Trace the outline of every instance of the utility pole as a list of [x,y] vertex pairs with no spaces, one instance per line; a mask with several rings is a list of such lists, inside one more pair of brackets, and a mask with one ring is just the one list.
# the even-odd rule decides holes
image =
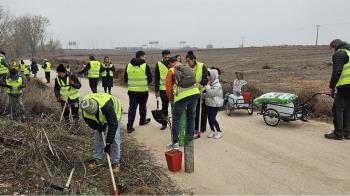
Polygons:
[[241,38],[241,48],[244,48],[244,41],[245,37],[243,35]]
[[318,44],[319,30],[320,25],[316,25],[317,29],[316,36],[316,47]]

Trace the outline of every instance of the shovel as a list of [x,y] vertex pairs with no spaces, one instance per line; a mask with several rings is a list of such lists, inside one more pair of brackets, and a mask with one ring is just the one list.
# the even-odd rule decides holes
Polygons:
[[167,120],[164,115],[162,111],[163,110],[159,110],[159,100],[157,97],[157,106],[156,110],[152,110],[151,112],[153,117],[155,120],[156,121],[161,124],[164,125],[162,124],[166,124],[168,123]]
[[[110,173],[113,186],[113,194],[114,196],[118,196],[119,195],[117,189],[115,180],[114,175],[112,168],[112,166],[110,156],[107,152],[106,155],[106,156],[109,168]],[[105,136],[103,132],[101,132],[104,144],[105,147],[106,145],[106,141]]]

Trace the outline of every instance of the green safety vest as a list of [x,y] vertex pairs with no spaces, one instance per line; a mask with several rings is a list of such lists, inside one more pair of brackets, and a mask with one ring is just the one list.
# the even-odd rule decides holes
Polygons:
[[139,66],[133,66],[130,62],[127,67],[128,81],[128,91],[137,92],[147,92],[149,91],[147,78],[146,71],[146,63],[143,64]]
[[101,108],[111,99],[112,99],[114,108],[115,109],[116,117],[118,121],[119,122],[121,118],[122,108],[121,102],[118,99],[111,95],[104,93],[95,93],[93,94],[92,94],[85,96],[83,100],[92,99],[96,100],[98,104],[99,109],[97,118],[96,115],[92,114],[87,114],[87,113],[83,111],[83,117],[93,120],[97,123],[101,125],[104,125],[108,123],[104,114],[102,114]]
[[29,75],[30,73],[29,69],[27,68],[26,64],[20,64],[21,70],[22,73],[23,71],[24,75]]
[[74,100],[79,98],[80,97],[79,90],[70,86],[69,81],[70,83],[70,78],[71,77],[67,76],[66,81],[64,81],[58,77],[56,79],[57,82],[60,87],[60,92],[61,98],[63,101],[67,101],[68,97],[70,100]]
[[196,82],[199,83],[202,81],[203,73],[203,69],[204,63],[198,62],[197,63],[196,67],[194,71],[196,76]]
[[[336,87],[337,87],[350,84],[350,59],[349,62],[343,66],[343,69],[339,80],[337,84],[336,83]],[[350,56],[350,51],[348,50],[344,50],[346,53],[349,58]]]
[[[107,65],[103,63],[102,62],[102,67],[107,68],[105,67],[109,68],[113,67],[113,64],[109,64]],[[101,73],[101,77],[106,77],[107,75],[107,71],[106,70]],[[110,70],[109,73],[110,76],[113,77],[113,71]]]
[[98,61],[92,61],[88,62],[90,63],[90,69],[88,71],[88,78],[98,78],[100,77],[100,73],[101,63]]
[[[198,88],[197,88],[194,84],[193,87],[186,88],[182,88],[178,86],[176,85],[178,84],[173,84],[174,103],[175,103],[180,100],[193,95],[200,94],[200,92]],[[175,73],[174,68],[169,69],[174,73]]]
[[167,66],[162,63],[160,60],[158,63],[158,66],[160,74],[160,83],[159,90],[166,90],[165,84],[166,82],[166,78],[168,71],[169,70]]
[[46,72],[51,72],[51,63],[49,62],[44,63],[46,64],[46,68],[43,70]]
[[0,57],[0,74],[7,74],[9,71],[8,67],[5,66],[3,60],[4,62],[4,57]]
[[6,92],[7,93],[11,95],[18,95],[22,94],[22,89],[19,89],[19,86],[23,84],[23,80],[22,77],[19,77],[18,80],[14,80],[9,77],[7,77],[6,80],[6,84],[12,87],[10,88],[12,89],[7,89]]

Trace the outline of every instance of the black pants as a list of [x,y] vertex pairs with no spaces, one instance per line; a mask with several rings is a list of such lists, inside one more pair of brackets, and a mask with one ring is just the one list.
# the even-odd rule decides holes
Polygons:
[[129,103],[128,118],[127,129],[130,130],[133,126],[134,120],[135,122],[136,113],[138,105],[139,105],[139,108],[140,122],[144,122],[146,120],[147,108],[146,106],[149,94],[148,93],[129,93]]
[[47,81],[47,83],[50,83],[50,72],[45,72],[45,77]]
[[208,118],[209,124],[210,127],[212,131],[222,132],[221,131],[221,130],[218,122],[216,118],[217,115],[219,110],[219,107],[214,107],[206,106],[206,110]]
[[337,94],[334,101],[332,110],[333,112],[333,120],[334,128],[335,128],[334,132],[337,136],[341,137],[345,135],[346,136],[350,135],[350,100],[342,94]]
[[91,90],[93,93],[97,93],[97,88],[99,80],[99,78],[89,78],[89,85],[91,89]]
[[[68,100],[68,102],[67,104],[63,115],[66,122],[69,122],[69,119],[70,109],[71,111],[74,122],[75,121],[79,120],[79,99],[74,99],[76,100]],[[61,101],[62,110],[64,108],[65,102],[66,101]]]
[[106,94],[108,89],[108,93],[111,94],[111,88],[113,87],[107,86],[109,87],[104,86],[104,91]]
[[202,108],[201,119],[200,128],[199,125],[199,117],[200,113],[199,115],[200,107],[200,97],[197,102],[196,112],[195,125],[195,131],[199,131],[204,132],[206,131],[207,119],[206,107],[203,99],[202,103]]
[[164,115],[164,116],[168,116],[168,113],[169,101],[165,90],[160,90],[159,93],[160,91],[160,96],[162,103],[162,111]]

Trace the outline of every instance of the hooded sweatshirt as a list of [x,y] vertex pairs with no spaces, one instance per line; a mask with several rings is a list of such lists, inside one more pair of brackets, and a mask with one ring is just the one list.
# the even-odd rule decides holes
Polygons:
[[217,70],[215,69],[208,69],[208,71],[210,74],[212,83],[211,84],[206,86],[205,89],[205,97],[204,95],[205,101],[205,105],[211,107],[222,107],[223,105],[224,100],[223,99],[223,92],[221,84],[219,80],[219,74]]

